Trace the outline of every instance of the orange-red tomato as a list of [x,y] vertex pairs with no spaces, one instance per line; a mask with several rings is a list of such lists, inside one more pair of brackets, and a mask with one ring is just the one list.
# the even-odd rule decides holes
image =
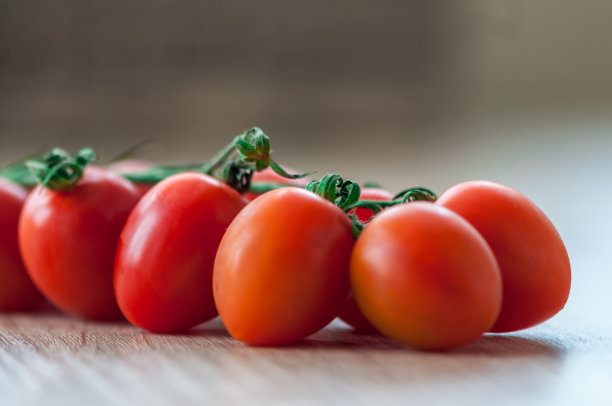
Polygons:
[[41,305],[44,299],[32,282],[23,264],[19,250],[18,241],[18,228],[19,216],[28,193],[26,189],[10,181],[0,178],[0,311],[30,311],[38,309]]
[[221,318],[231,335],[241,341],[255,345],[278,345],[301,339],[321,329],[335,317],[346,300],[349,292],[349,262],[354,239],[349,218],[336,206],[311,192],[301,189],[288,187],[269,192],[251,202],[234,220],[223,237],[215,261],[213,277],[214,298]]
[[[251,179],[251,183],[273,183],[290,186],[305,187],[310,181],[306,178],[292,179],[286,178],[278,174],[272,170],[272,168],[268,167],[262,171],[254,172]],[[256,193],[249,192],[242,195],[249,200],[253,200],[260,195]],[[296,173],[296,171],[289,168],[284,168],[290,173]]]
[[420,349],[441,350],[454,348],[474,341],[492,326],[500,310],[502,289],[500,272],[492,252],[482,237],[468,222],[449,210],[430,203],[416,202],[390,208],[376,216],[364,230],[356,242],[351,261],[351,286],[356,302],[367,318],[381,333],[401,342]]
[[59,192],[50,190],[39,186],[30,193],[24,205],[19,224],[19,243],[24,263],[35,284],[48,300],[64,311],[86,318],[97,320],[115,319],[121,317],[113,291],[113,263],[120,232],[130,212],[140,197],[133,185],[123,177],[98,167],[90,166],[85,169],[84,176],[72,190]]
[[[351,296],[340,313],[338,317],[358,331],[367,332],[376,332],[376,328],[368,321],[358,307],[352,295]],[[361,190],[360,200],[383,201],[388,201],[393,198],[393,194],[383,189],[377,188],[365,188]],[[373,214],[371,210],[364,208],[359,208],[354,211],[359,221],[365,224],[372,218]]]
[[436,203],[450,209],[460,215],[473,225],[484,237],[494,252],[501,270],[503,281],[503,305],[498,319],[489,331],[496,332],[507,332],[527,328],[547,320],[561,310],[568,299],[571,281],[571,273],[570,264],[566,249],[556,229],[543,212],[532,202],[523,195],[506,186],[486,181],[472,181],[456,185],[444,193]]
[[184,173],[169,177],[156,185],[142,198],[130,216],[121,235],[117,250],[114,284],[118,303],[124,315],[132,324],[154,332],[169,332],[182,331],[213,318],[217,315],[212,292],[212,277],[214,258],[223,234],[236,214],[246,205],[247,201],[230,187],[207,175],[195,173]]

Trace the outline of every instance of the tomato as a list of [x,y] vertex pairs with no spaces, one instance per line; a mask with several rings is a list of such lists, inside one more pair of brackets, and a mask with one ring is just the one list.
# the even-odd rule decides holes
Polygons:
[[[126,159],[122,160],[113,162],[106,166],[107,169],[112,171],[121,175],[128,174],[136,173],[145,172],[155,167],[154,163],[146,160],[134,159]],[[148,183],[142,183],[134,182],[134,184],[142,197],[153,185]]]
[[[340,313],[339,316],[342,320],[357,330],[364,332],[376,332],[376,328],[368,321],[359,309],[352,295],[351,296]],[[360,200],[384,201],[388,201],[393,198],[393,194],[383,189],[377,188],[365,188],[361,190]],[[359,208],[354,211],[359,221],[365,224],[371,219],[373,215],[371,210],[364,208]]]
[[472,181],[456,185],[444,193],[438,201],[439,205],[444,206],[459,214],[469,222],[483,235],[495,254],[501,270],[503,282],[503,305],[498,319],[491,329],[492,332],[507,332],[527,328],[547,320],[563,308],[568,298],[571,284],[571,272],[568,254],[561,238],[552,223],[536,205],[520,193],[506,186],[486,181]]
[[103,320],[119,318],[120,313],[115,300],[112,281],[114,255],[121,230],[131,210],[139,198],[138,192],[130,182],[113,173],[98,167],[91,166],[86,169],[83,177],[72,190],[60,192],[50,190],[39,186],[31,192],[24,205],[19,224],[19,242],[24,263],[35,284],[50,301],[62,310],[88,319]]
[[185,330],[210,319],[217,315],[212,292],[212,277],[214,258],[224,232],[238,212],[246,205],[247,201],[233,189],[209,176],[196,173],[184,173],[172,176],[160,182],[147,193],[134,209],[122,232],[117,251],[114,282],[118,303],[125,317],[136,326],[155,332],[172,332]]
[[338,316],[340,319],[356,330],[363,333],[376,333],[377,331],[376,327],[370,323],[359,308],[352,294],[351,294],[341,310]]
[[[360,200],[383,201],[388,201],[392,199],[394,195],[386,190],[378,188],[365,188],[361,190]],[[373,215],[372,211],[366,208],[357,208],[354,212],[360,222],[365,224],[371,219]]]
[[346,301],[349,291],[349,262],[354,239],[349,218],[338,207],[311,192],[301,189],[289,187],[269,192],[251,202],[234,220],[224,236],[215,260],[213,279],[214,298],[221,318],[231,335],[238,340],[254,345],[275,345],[287,343],[306,337],[327,325],[337,314]]
[[[305,187],[310,181],[306,178],[292,179],[283,177],[272,170],[272,168],[268,167],[262,171],[254,172],[251,179],[251,184],[264,183],[274,183],[284,185],[301,187]],[[249,200],[252,200],[259,196],[259,194],[250,192],[243,195]],[[289,173],[297,173],[293,169],[285,168]]]
[[356,243],[351,260],[351,287],[357,304],[369,321],[384,335],[419,349],[438,350],[450,349],[473,342],[492,326],[499,312],[502,292],[500,272],[492,252],[480,234],[466,221],[448,209],[424,201],[394,206],[377,215],[363,231]]
[[38,309],[41,305],[44,299],[32,282],[23,264],[19,250],[18,241],[18,228],[19,216],[28,193],[25,188],[0,177],[0,289],[0,311],[30,311]]

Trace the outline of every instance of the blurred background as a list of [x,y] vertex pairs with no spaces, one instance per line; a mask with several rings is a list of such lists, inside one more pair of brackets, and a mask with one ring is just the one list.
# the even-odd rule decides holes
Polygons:
[[322,174],[332,171],[364,181],[377,181],[394,191],[419,184],[441,192],[454,183],[471,179],[490,179],[510,185],[533,199],[548,213],[566,241],[575,270],[574,300],[588,300],[612,310],[605,289],[591,276],[612,270],[609,246],[612,241],[611,191],[612,103],[612,2],[607,0],[477,1],[347,0],[295,2],[276,0],[249,1],[141,0],[0,0],[0,164],[5,164],[49,146],[96,147],[105,162],[140,141],[151,140],[137,155],[163,162],[204,161],[238,133],[257,124],[271,137],[275,159],[292,167]]

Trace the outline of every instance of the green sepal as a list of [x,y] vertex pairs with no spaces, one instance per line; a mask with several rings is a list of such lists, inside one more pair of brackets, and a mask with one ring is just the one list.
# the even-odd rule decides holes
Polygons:
[[361,190],[357,182],[350,180],[343,180],[341,176],[337,174],[327,174],[319,181],[312,181],[307,185],[306,189],[320,196],[333,203],[341,209],[346,212],[350,211],[350,207],[358,201],[360,196]]
[[97,158],[92,148],[82,148],[74,158],[63,149],[57,148],[53,148],[50,152],[46,154],[41,161],[37,160],[28,160],[25,163],[31,173],[43,187],[57,191],[65,191],[74,188],[81,178],[88,163]]

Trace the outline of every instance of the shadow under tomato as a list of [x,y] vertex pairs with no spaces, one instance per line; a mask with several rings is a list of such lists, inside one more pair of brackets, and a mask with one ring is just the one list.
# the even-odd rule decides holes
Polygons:
[[230,334],[227,331],[224,326],[219,317],[212,318],[213,319],[198,325],[187,330],[171,333],[165,333],[163,334],[173,336],[194,337],[214,337],[214,336],[226,338],[231,338]]
[[409,348],[377,333],[364,333],[344,328],[330,328],[328,327],[305,338],[292,342],[279,345],[268,345],[258,346],[245,344],[245,347],[252,348],[288,350],[340,350],[361,349],[384,350],[401,350]]
[[413,348],[376,333],[362,333],[351,330],[339,329],[326,329],[306,338],[280,346],[265,346],[261,348],[274,348],[288,350],[298,349],[303,350],[350,350],[355,349],[373,351],[398,351],[408,353],[438,354],[453,357],[469,356],[496,357],[535,357],[560,358],[564,350],[558,344],[541,339],[537,339],[518,336],[486,335],[470,345],[452,350],[444,351],[424,351]]
[[499,335],[489,334],[484,336],[470,345],[455,350],[450,352],[455,354],[484,355],[506,356],[510,357],[515,356],[542,356],[554,358],[558,358],[563,354],[564,350],[559,344],[542,339],[531,338],[514,335]]
[[300,340],[282,345],[266,346],[254,346],[242,343],[232,338],[218,317],[210,321],[197,326],[187,331],[168,334],[170,336],[187,337],[217,338],[226,342],[232,342],[245,348],[258,349],[299,350],[314,351],[341,350],[394,351],[405,353],[424,354],[438,354],[453,357],[472,356],[485,357],[545,357],[551,359],[560,358],[564,351],[560,345],[549,340],[513,335],[503,335],[489,334],[485,335],[470,345],[447,351],[424,351],[412,348],[377,333],[364,333],[348,328],[334,326],[326,328],[310,336]]

